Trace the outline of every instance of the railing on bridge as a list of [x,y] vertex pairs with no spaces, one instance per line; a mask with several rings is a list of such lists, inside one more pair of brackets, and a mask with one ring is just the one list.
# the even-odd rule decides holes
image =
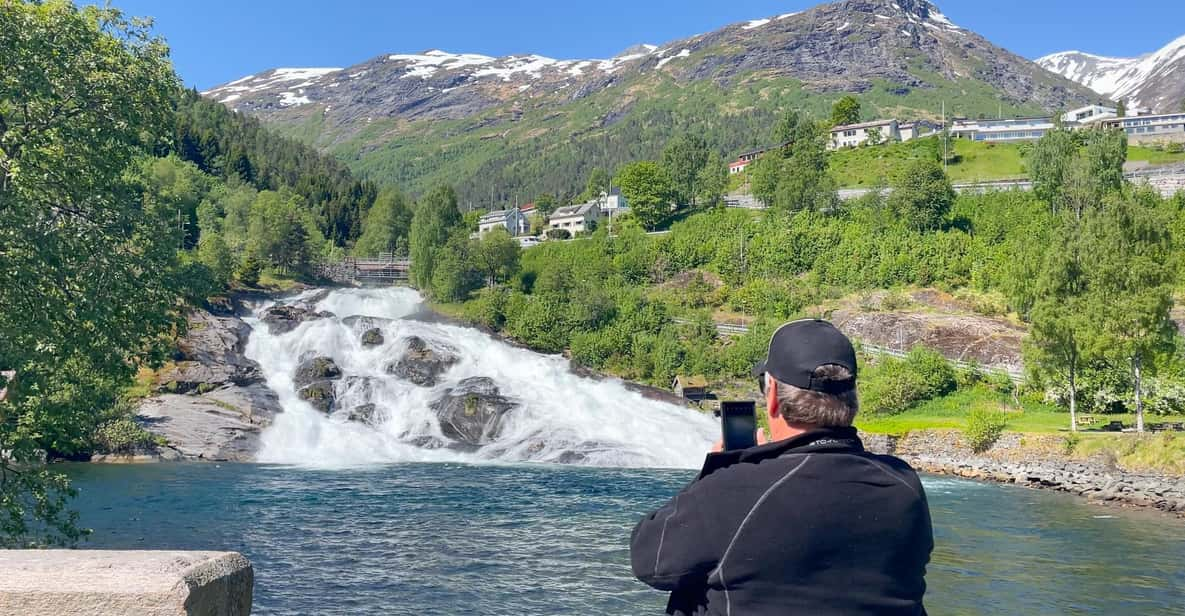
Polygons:
[[393,283],[409,280],[410,259],[399,257],[391,253],[381,253],[374,257],[346,257],[340,260],[328,262],[322,265],[319,272],[322,277],[341,283],[366,282]]

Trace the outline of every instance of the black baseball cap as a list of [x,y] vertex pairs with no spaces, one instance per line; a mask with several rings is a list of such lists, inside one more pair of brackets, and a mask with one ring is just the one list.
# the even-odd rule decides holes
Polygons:
[[[816,319],[804,319],[784,324],[775,331],[770,341],[767,357],[754,368],[753,375],[760,378],[767,372],[780,382],[805,389],[828,393],[842,393],[855,388],[857,365],[855,350],[849,339],[833,325],[827,321]],[[816,369],[829,364],[843,366],[851,372],[852,377],[844,380],[818,379],[813,376]],[[764,392],[764,379],[761,379],[762,388]]]

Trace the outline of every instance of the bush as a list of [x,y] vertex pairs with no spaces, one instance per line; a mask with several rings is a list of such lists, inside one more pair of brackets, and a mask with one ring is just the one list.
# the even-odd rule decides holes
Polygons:
[[548,229],[545,235],[548,239],[557,240],[564,240],[571,239],[572,235],[567,229]]
[[1175,142],[1165,145],[1165,152],[1176,154],[1185,153],[1185,144]]
[[93,436],[93,449],[95,453],[118,454],[133,454],[152,449],[158,442],[158,437],[142,428],[130,415],[126,415],[103,423],[97,428]]
[[872,415],[888,415],[901,413],[922,401],[938,397],[954,391],[957,386],[957,373],[943,357],[934,351],[916,346],[904,359],[882,358],[874,368],[862,377],[861,394],[861,406],[865,413]]
[[976,453],[981,453],[991,448],[1003,433],[1007,422],[1005,413],[1001,409],[984,406],[976,406],[969,412],[964,437],[966,444]]

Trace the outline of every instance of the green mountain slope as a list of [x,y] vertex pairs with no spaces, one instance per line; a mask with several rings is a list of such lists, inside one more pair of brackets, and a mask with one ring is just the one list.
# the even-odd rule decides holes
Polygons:
[[611,60],[559,61],[532,55],[501,58],[439,52],[382,56],[348,69],[280,69],[237,80],[205,95],[260,118],[284,132],[330,152],[370,179],[419,192],[440,181],[456,185],[463,203],[484,207],[545,192],[572,195],[594,167],[613,168],[627,160],[655,156],[669,137],[687,130],[701,135],[725,156],[765,143],[775,116],[792,107],[821,116],[842,93],[857,93],[866,117],[938,118],[944,101],[949,115],[1030,114],[1099,99],[1094,94],[949,22],[931,3],[917,0],[845,0],[806,11],[738,24],[662,46],[632,49]]

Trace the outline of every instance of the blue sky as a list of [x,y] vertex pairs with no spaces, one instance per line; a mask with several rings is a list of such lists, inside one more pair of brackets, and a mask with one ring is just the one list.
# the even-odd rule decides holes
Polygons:
[[[131,15],[155,17],[157,32],[169,39],[176,68],[187,84],[203,89],[269,68],[348,66],[380,54],[416,52],[431,48],[494,55],[533,53],[559,58],[605,58],[639,42],[658,44],[715,29],[729,23],[801,10],[819,4],[819,0],[601,0],[592,3],[560,0],[333,0],[113,0],[113,4]],[[957,24],[975,30],[997,44],[1029,58],[1073,48],[1105,55],[1134,56],[1153,51],[1185,33],[1185,0],[1130,0],[1124,3],[1100,0],[937,0],[940,9]]]

